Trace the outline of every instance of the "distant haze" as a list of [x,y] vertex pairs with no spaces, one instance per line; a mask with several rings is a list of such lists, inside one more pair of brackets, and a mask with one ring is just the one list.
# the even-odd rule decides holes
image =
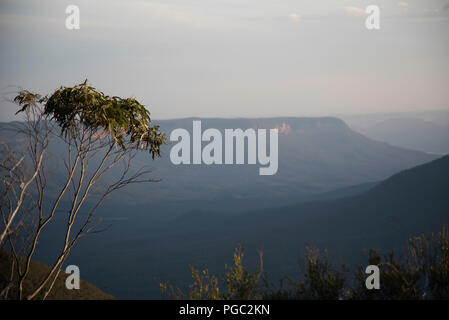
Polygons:
[[[256,0],[156,0],[44,1],[0,0],[0,93],[10,98],[16,86],[47,94],[61,85],[71,86],[87,78],[95,87],[111,95],[134,96],[147,106],[156,119],[190,117],[253,117],[326,115],[340,113],[404,112],[449,109],[449,39],[449,0],[410,0],[404,1],[382,0],[292,0],[278,1]],[[381,10],[381,31],[368,31],[364,25],[366,5],[377,4]],[[71,4],[79,5],[81,13],[81,30],[70,31],[65,28],[65,7]],[[0,121],[13,120],[14,108],[3,101],[0,111]]]

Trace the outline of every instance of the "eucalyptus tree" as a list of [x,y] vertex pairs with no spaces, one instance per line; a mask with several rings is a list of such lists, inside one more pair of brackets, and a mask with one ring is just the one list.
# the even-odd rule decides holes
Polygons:
[[[161,156],[161,146],[166,143],[166,138],[156,125],[151,125],[150,112],[134,98],[123,98],[105,95],[86,82],[72,87],[61,87],[52,94],[44,96],[24,90],[20,91],[13,101],[20,106],[19,114],[23,114],[25,120],[17,129],[19,135],[26,140],[26,151],[8,148],[10,156],[3,160],[2,167],[6,173],[2,173],[1,211],[3,220],[0,245],[4,240],[8,245],[12,263],[11,279],[14,283],[18,299],[46,298],[51,290],[71,249],[82,236],[99,231],[95,213],[107,197],[112,193],[131,184],[159,181],[151,177],[151,171],[146,166],[136,169],[132,166],[133,160],[139,152],[146,151],[153,158]],[[64,236],[61,240],[61,249],[48,272],[30,292],[24,294],[23,284],[30,271],[30,265],[42,232],[56,216],[61,216],[65,219]],[[49,157],[49,144],[55,139],[61,141],[65,155],[58,155],[57,161],[62,162],[65,168],[62,183],[55,189],[55,178],[51,177]],[[17,221],[22,221],[25,212],[33,217],[29,221],[36,221],[32,228],[27,231],[29,241],[20,254],[13,226],[19,225]]]

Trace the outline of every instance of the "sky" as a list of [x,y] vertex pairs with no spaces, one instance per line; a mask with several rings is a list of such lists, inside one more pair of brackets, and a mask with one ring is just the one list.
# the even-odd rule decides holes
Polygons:
[[[155,0],[117,0],[49,1],[0,0],[0,91],[2,98],[0,109],[0,121],[14,120],[15,106],[7,102],[19,87],[48,95],[61,86],[73,86],[87,79],[93,86],[109,95],[132,96],[147,106],[155,119],[190,117],[259,117],[286,116],[320,116],[338,113],[361,113],[423,111],[449,108],[449,0],[352,0]],[[66,15],[65,10],[68,5],[77,5],[80,10],[80,30],[68,30],[65,25]],[[368,30],[365,26],[367,5],[377,5],[380,9],[380,30]]]

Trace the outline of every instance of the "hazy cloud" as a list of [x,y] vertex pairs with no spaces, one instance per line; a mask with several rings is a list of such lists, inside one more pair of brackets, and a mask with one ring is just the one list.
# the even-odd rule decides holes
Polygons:
[[[0,51],[0,97],[9,85],[17,85],[37,92],[48,93],[61,85],[73,85],[88,79],[96,87],[109,94],[135,97],[148,106],[156,119],[192,116],[235,117],[295,116],[349,112],[371,112],[392,110],[449,108],[449,60],[449,44],[446,40],[449,27],[448,0],[405,0],[409,5],[406,10],[397,4],[404,1],[378,0],[374,2],[355,0],[285,0],[281,1],[263,0],[131,0],[76,0],[81,12],[81,30],[70,31],[65,28],[65,7],[74,2],[70,0],[27,1],[23,0],[0,0],[0,35],[2,47]],[[381,9],[382,31],[367,32],[363,19],[367,4],[377,4]],[[6,113],[0,107],[0,121],[10,120],[15,112]]]

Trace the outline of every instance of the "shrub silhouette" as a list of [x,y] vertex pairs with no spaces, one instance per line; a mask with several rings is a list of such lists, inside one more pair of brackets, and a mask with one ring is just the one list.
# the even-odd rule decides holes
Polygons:
[[193,281],[189,288],[189,293],[184,293],[180,288],[176,288],[169,282],[159,284],[163,297],[169,296],[174,299],[209,300],[250,300],[261,299],[264,292],[261,279],[263,274],[262,265],[262,257],[261,259],[260,270],[256,272],[250,272],[244,268],[243,263],[244,254],[240,245],[234,251],[232,266],[225,266],[226,270],[224,280],[225,290],[220,290],[219,285],[219,281],[217,277],[209,274],[208,269],[200,271],[190,266]]
[[377,265],[380,270],[380,289],[367,290],[365,282],[367,277],[362,266],[358,267],[355,272],[348,275],[345,265],[341,266],[340,270],[332,265],[328,258],[326,249],[322,254],[318,248],[310,247],[306,248],[306,270],[301,280],[295,280],[289,276],[283,278],[279,287],[274,289],[269,289],[264,276],[262,255],[260,255],[260,270],[252,274],[243,267],[243,253],[241,247],[236,248],[234,254],[234,266],[227,268],[222,282],[226,288],[225,293],[221,293],[218,277],[209,274],[208,269],[201,272],[191,267],[193,282],[188,293],[184,294],[180,288],[176,288],[170,283],[161,284],[162,293],[166,296],[176,299],[191,299],[195,300],[208,299],[231,299],[248,300],[263,299],[272,300],[277,299],[326,300],[407,300],[449,299],[449,229],[446,225],[440,232],[428,236],[424,235],[410,239],[404,258],[398,259],[393,252],[383,255],[372,249],[368,252],[367,265]]

